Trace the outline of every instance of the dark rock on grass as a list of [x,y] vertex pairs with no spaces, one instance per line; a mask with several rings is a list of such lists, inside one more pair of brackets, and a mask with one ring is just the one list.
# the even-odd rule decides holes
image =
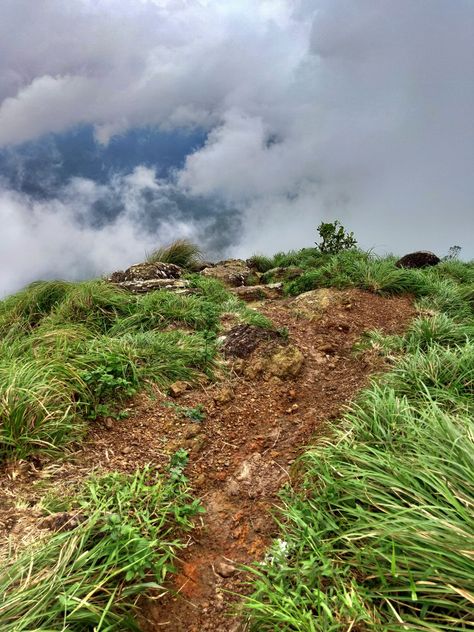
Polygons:
[[423,268],[427,267],[434,266],[440,263],[440,258],[436,256],[433,252],[427,251],[419,251],[411,253],[404,256],[397,261],[395,265],[400,268]]
[[223,354],[227,357],[236,357],[243,358],[247,357],[259,346],[261,342],[265,342],[274,340],[282,343],[286,342],[283,337],[279,332],[262,328],[247,324],[240,324],[230,330],[226,337],[222,347]]

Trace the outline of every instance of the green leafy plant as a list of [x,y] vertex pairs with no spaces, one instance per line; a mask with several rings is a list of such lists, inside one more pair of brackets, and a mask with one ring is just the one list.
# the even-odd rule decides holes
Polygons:
[[321,253],[332,254],[336,254],[344,250],[352,249],[358,244],[352,232],[347,232],[337,219],[333,222],[321,222],[317,229],[321,238],[320,242],[316,244]]
[[177,413],[183,417],[190,419],[191,421],[200,422],[204,421],[206,419],[206,415],[203,404],[198,404],[194,407],[187,407],[181,406],[172,402],[165,402],[164,406],[165,405],[169,407],[174,409]]

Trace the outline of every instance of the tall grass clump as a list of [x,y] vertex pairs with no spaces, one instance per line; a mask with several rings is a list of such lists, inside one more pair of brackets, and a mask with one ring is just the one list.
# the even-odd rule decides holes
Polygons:
[[0,361],[0,459],[13,451],[17,457],[24,457],[33,450],[49,450],[79,437],[83,427],[79,419],[75,419],[79,406],[77,394],[87,388],[77,371],[60,359],[36,359],[29,357],[22,359],[16,358]]
[[[109,632],[140,629],[134,618],[138,596],[153,588],[166,592],[162,585],[173,570],[176,553],[183,547],[181,536],[191,527],[191,519],[199,509],[198,504],[189,497],[183,476],[168,480],[157,476],[150,467],[145,467],[128,476],[117,473],[91,478],[69,508],[71,517],[76,517],[74,528],[58,532],[48,537],[0,570],[0,629],[5,632],[47,632],[58,630]],[[173,468],[182,471],[184,462],[182,458]]]
[[167,246],[160,247],[149,254],[145,260],[149,263],[155,263],[159,262],[164,263],[174,264],[186,269],[193,269],[199,262],[201,258],[201,252],[199,247],[195,244],[185,239],[180,239],[175,241]]
[[70,288],[70,284],[64,281],[40,281],[31,284],[19,292],[7,298],[0,302],[0,335],[3,339],[7,338],[11,340],[20,335],[30,333],[32,329],[38,325],[44,317],[48,315],[66,296]]
[[[472,306],[462,292],[471,278],[456,264],[442,264],[448,269],[394,272],[387,264],[374,266],[359,259],[349,272],[360,287],[362,279],[371,290],[399,292],[404,286],[421,298],[425,312],[403,336],[389,338],[384,351],[392,352],[393,370],[373,381],[346,413],[332,437],[321,439],[301,458],[299,483],[283,492],[283,507],[278,513],[281,535],[271,548],[264,563],[254,568],[253,594],[245,602],[252,630],[316,631],[370,629],[385,631],[406,630],[467,630],[473,627],[474,593],[474,346]],[[385,348],[379,333],[371,337],[372,343]]]

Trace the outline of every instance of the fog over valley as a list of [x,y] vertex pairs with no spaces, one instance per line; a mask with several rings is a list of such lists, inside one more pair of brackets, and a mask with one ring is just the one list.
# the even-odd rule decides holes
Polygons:
[[456,243],[464,259],[474,258],[474,124],[474,3],[470,0],[260,0],[105,0],[47,1],[2,0],[0,14],[0,296],[39,278],[79,279],[104,274],[142,260],[146,252],[182,236],[197,242],[210,259],[272,252],[313,245],[318,223],[338,219],[357,235],[361,247],[380,253],[429,249],[442,256]]

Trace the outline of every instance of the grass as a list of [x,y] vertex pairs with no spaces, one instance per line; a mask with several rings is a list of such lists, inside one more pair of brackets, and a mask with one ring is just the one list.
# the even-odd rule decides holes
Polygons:
[[212,377],[216,359],[216,342],[220,316],[229,312],[242,321],[267,326],[271,323],[232,296],[218,281],[191,275],[192,282],[199,294],[184,296],[162,291],[136,296],[120,290],[101,280],[73,283],[53,281],[35,283],[0,303],[0,460],[7,458],[24,458],[36,451],[53,452],[83,436],[86,421],[102,416],[118,414],[127,399],[151,381],[165,388],[174,380],[182,379],[192,381],[202,372]]
[[390,372],[374,380],[343,417],[333,436],[318,442],[301,457],[299,484],[284,491],[278,516],[280,536],[269,552],[266,562],[254,568],[253,594],[245,601],[251,629],[265,631],[414,630],[472,630],[474,601],[474,315],[472,299],[473,263],[448,262],[427,270],[396,270],[392,259],[378,260],[362,254],[342,254],[305,273],[306,280],[290,283],[290,293],[306,287],[308,279],[318,286],[327,282],[332,269],[337,286],[359,286],[378,293],[412,292],[423,312],[404,336],[384,337],[375,331],[366,342],[389,356],[394,366]]
[[180,454],[180,459],[171,463],[169,479],[157,476],[151,467],[147,466],[130,475],[114,473],[90,478],[76,497],[61,500],[64,509],[82,517],[80,524],[71,530],[56,533],[22,554],[0,571],[0,629],[5,632],[68,630],[75,631],[93,630],[107,632],[140,629],[135,620],[137,599],[145,590],[158,589],[164,595],[163,584],[173,570],[176,553],[183,547],[182,536],[191,526],[191,519],[199,510],[199,505],[188,496],[182,470],[187,460]]
[[159,262],[177,265],[183,268],[192,270],[199,262],[201,258],[201,252],[199,247],[195,244],[185,239],[173,241],[170,245],[158,248],[148,255],[146,259],[148,263],[155,263]]

